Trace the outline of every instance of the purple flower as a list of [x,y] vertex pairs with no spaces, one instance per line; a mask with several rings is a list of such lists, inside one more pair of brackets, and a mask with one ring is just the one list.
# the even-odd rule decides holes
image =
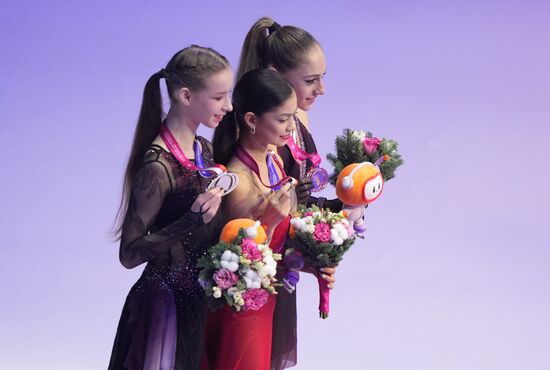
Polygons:
[[249,289],[243,294],[244,306],[244,310],[250,310],[257,311],[266,304],[269,296],[269,294],[266,290],[262,289],[257,289]]
[[261,261],[262,259],[262,254],[259,250],[256,244],[253,240],[248,238],[244,238],[242,241],[241,246],[243,255],[247,258],[253,260],[257,261]]
[[201,278],[199,278],[198,281],[199,285],[205,290],[208,285],[208,281],[205,280]]
[[331,239],[331,234],[330,227],[327,223],[323,222],[321,222],[315,225],[315,226],[313,235],[314,239],[320,242],[329,242]]
[[226,289],[231,287],[236,284],[238,280],[238,276],[232,272],[224,268],[219,270],[218,270],[213,274],[213,278],[219,288],[224,289]]
[[[289,249],[285,254],[285,256],[283,260],[284,265],[289,269],[301,270],[303,268],[304,264],[304,258],[302,254],[298,251],[292,250]],[[290,251],[292,252],[287,252]]]

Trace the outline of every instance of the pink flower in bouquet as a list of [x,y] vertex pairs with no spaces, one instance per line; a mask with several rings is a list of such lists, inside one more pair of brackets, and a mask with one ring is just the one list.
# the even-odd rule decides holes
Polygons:
[[309,211],[307,212],[306,212],[302,215],[305,217],[309,216],[313,216],[313,212]]
[[257,261],[261,261],[262,259],[262,254],[259,250],[256,244],[253,240],[248,238],[244,238],[242,241],[241,246],[243,255],[247,258],[253,260]]
[[375,137],[371,138],[366,137],[363,141],[363,145],[365,150],[367,154],[371,154],[378,149],[379,145],[381,142],[381,140]]
[[269,294],[266,290],[262,289],[248,289],[243,295],[242,297],[244,301],[244,309],[247,310],[254,310],[254,311],[258,310],[266,304],[269,296]]
[[238,279],[239,279],[237,275],[230,271],[224,268],[219,270],[218,270],[213,274],[213,278],[219,288],[224,289],[230,288],[231,287],[237,283]]
[[331,234],[330,227],[327,223],[323,222],[321,222],[317,224],[316,223],[314,231],[313,236],[314,239],[320,242],[329,242],[331,239]]

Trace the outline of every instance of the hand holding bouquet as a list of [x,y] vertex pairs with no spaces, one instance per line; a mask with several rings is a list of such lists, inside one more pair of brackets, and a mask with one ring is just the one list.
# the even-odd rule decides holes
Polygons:
[[[355,234],[350,224],[347,220],[343,212],[334,213],[327,210],[322,210],[315,206],[307,209],[300,207],[291,221],[291,227],[289,233],[295,249],[299,251],[304,258],[307,264],[317,269],[325,267],[335,267],[342,259],[344,254],[351,246],[355,240]],[[319,310],[321,319],[327,318],[329,313],[329,304],[330,290],[326,281],[320,277],[318,277],[320,295]]]
[[275,294],[277,261],[281,259],[281,255],[272,252],[267,243],[265,232],[258,221],[243,219],[229,221],[222,231],[219,243],[211,247],[206,255],[199,260],[198,265],[200,269],[199,282],[205,291],[210,307],[214,309],[219,308],[226,304],[236,311],[247,310],[257,310],[264,306],[271,294]]

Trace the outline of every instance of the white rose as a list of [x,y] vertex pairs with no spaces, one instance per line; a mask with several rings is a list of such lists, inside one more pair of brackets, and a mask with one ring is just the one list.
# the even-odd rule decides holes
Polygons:
[[243,277],[246,283],[248,289],[249,288],[260,288],[261,284],[261,279],[259,275],[256,271],[250,269],[250,270],[247,271]]
[[265,276],[269,275],[270,276],[275,276],[276,274],[277,263],[273,257],[272,256],[268,256],[264,258],[265,267],[264,265],[263,270],[265,274]]
[[331,239],[332,243],[336,246],[343,244],[343,240],[339,235],[337,231],[333,228],[331,230]]
[[265,244],[260,244],[256,247],[258,247],[258,250],[262,252],[263,255],[264,253],[264,251],[269,250],[270,252],[270,248]]
[[225,250],[221,257],[220,264],[222,268],[225,268],[230,271],[233,272],[237,271],[239,267],[239,256],[229,250]]
[[357,139],[362,140],[366,137],[366,133],[362,131],[355,131],[355,129],[352,133],[352,136]]
[[291,221],[291,223],[294,227],[297,230],[302,232],[305,230],[306,222],[304,219],[297,218],[293,218]]
[[349,236],[348,232],[342,224],[336,224],[332,226],[337,232],[340,238],[344,239],[345,240],[349,238]]
[[213,286],[213,294],[214,298],[219,298],[221,297],[222,293],[221,289],[219,287],[215,286],[214,288]]

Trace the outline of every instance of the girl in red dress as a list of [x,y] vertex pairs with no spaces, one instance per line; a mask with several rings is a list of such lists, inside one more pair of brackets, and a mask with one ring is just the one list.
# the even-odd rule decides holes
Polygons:
[[[234,88],[233,97],[234,113],[225,118],[215,132],[213,141],[216,163],[226,164],[229,170],[239,175],[239,182],[237,188],[224,198],[222,205],[222,222],[237,218],[258,219],[265,225],[271,248],[276,252],[282,253],[289,227],[289,215],[296,203],[294,187],[289,181],[285,181],[286,175],[279,157],[275,152],[268,150],[270,145],[280,146],[285,145],[293,125],[293,117],[297,108],[296,96],[291,86],[278,72],[268,69],[260,69],[249,72],[242,77]],[[271,361],[272,329],[273,314],[277,296],[270,296],[269,302],[257,311],[234,312],[227,307],[208,314],[205,347],[205,358],[204,369],[221,370],[269,370]]]

